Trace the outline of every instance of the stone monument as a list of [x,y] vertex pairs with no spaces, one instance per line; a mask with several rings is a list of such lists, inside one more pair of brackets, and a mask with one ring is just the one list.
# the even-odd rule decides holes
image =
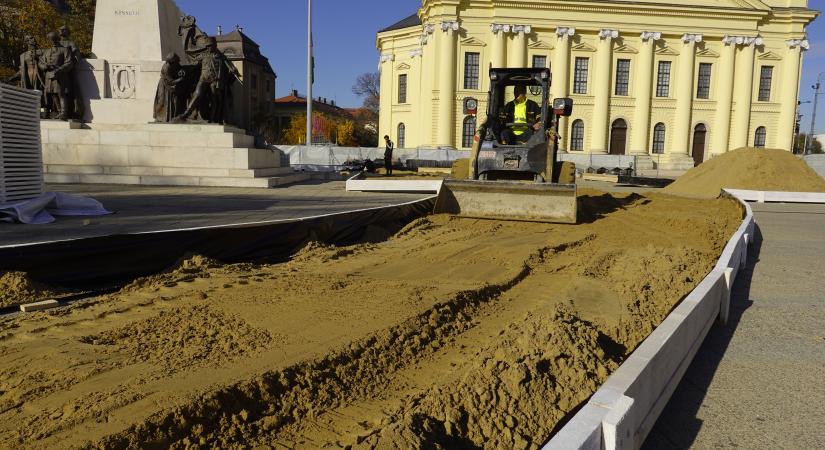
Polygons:
[[[192,62],[184,43],[185,34],[180,21],[185,17],[172,0],[97,0],[92,50],[93,58],[79,62],[76,67],[80,98],[84,100],[84,122],[42,121],[43,156],[46,182],[263,187],[269,187],[305,180],[308,176],[281,165],[281,153],[276,150],[254,147],[254,138],[241,129],[223,124],[224,120],[207,120],[194,114],[176,121],[170,120],[187,112],[186,99],[178,98],[177,79],[181,77],[180,69],[217,61],[218,56]],[[156,108],[159,95],[166,99],[164,108]],[[167,82],[163,91],[158,86]]]

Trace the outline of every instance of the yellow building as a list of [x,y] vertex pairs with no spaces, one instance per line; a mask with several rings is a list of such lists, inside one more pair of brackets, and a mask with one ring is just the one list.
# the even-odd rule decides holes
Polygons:
[[488,67],[551,67],[553,97],[572,97],[575,103],[573,116],[562,122],[562,149],[571,152],[638,155],[641,160],[658,161],[661,168],[684,169],[714,155],[747,145],[792,149],[803,52],[808,48],[805,29],[819,15],[803,0],[423,0],[419,12],[377,33],[381,78],[380,135],[391,135],[399,147],[469,148],[476,118],[464,114],[464,99],[477,98],[481,117],[486,110],[487,72]]

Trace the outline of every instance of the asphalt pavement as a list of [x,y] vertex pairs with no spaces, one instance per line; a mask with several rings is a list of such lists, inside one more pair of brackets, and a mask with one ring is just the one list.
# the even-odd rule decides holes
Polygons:
[[748,266],[735,283],[731,308],[731,321],[727,327],[714,326],[644,445],[644,449],[825,449],[825,296],[823,269],[825,262],[825,205],[752,204],[758,228],[749,256]]

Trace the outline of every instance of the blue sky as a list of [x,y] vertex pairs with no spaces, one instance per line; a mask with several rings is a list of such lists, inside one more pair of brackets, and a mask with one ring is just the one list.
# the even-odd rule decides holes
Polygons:
[[[416,11],[421,0],[313,0],[316,55],[316,73],[314,95],[336,100],[341,106],[360,106],[360,101],[351,93],[351,87],[359,74],[377,70],[378,58],[375,42],[375,32]],[[305,61],[306,19],[306,0],[176,0],[183,12],[197,16],[201,29],[213,35],[220,24],[227,33],[237,24],[241,25],[246,33],[258,42],[264,55],[268,56],[278,75],[276,91],[278,96],[286,95],[293,88],[305,93],[306,65]],[[812,47],[805,57],[800,99],[804,101],[813,100],[813,85],[819,73],[825,72],[825,18],[820,17],[808,29]],[[822,95],[817,127],[820,133],[825,133],[825,96]],[[811,104],[803,104],[800,112],[804,115],[802,123],[805,131],[810,128]],[[808,0],[812,8],[825,9],[825,0]]]
[[[335,100],[338,104],[348,107],[361,106],[361,101],[350,90],[357,76],[363,73],[377,70],[379,57],[375,45],[376,32],[417,11],[421,4],[420,0],[313,0],[314,35],[316,66],[313,95]],[[269,58],[278,76],[276,83],[276,96],[286,96],[293,87],[303,94],[306,90],[306,58],[307,0],[175,0],[184,13],[196,16],[200,27],[207,33],[215,34],[219,24],[229,33],[237,23],[244,28],[244,32],[261,45],[262,53]]]

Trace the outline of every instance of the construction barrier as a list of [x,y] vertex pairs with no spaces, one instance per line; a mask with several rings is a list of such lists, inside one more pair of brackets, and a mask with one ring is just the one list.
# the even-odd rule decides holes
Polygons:
[[359,173],[346,180],[346,191],[367,192],[407,192],[430,193],[438,193],[443,183],[442,179],[425,180],[407,179],[386,179],[378,178],[368,179],[363,176],[363,173]]
[[726,191],[722,194],[737,198],[746,211],[743,222],[726,246],[716,266],[702,281],[625,361],[562,429],[544,446],[543,450],[579,449],[594,450],[637,449],[641,447],[714,323],[726,324],[729,316],[731,289],[741,268],[746,265],[748,248],[754,234],[755,224],[752,208],[732,191]]

